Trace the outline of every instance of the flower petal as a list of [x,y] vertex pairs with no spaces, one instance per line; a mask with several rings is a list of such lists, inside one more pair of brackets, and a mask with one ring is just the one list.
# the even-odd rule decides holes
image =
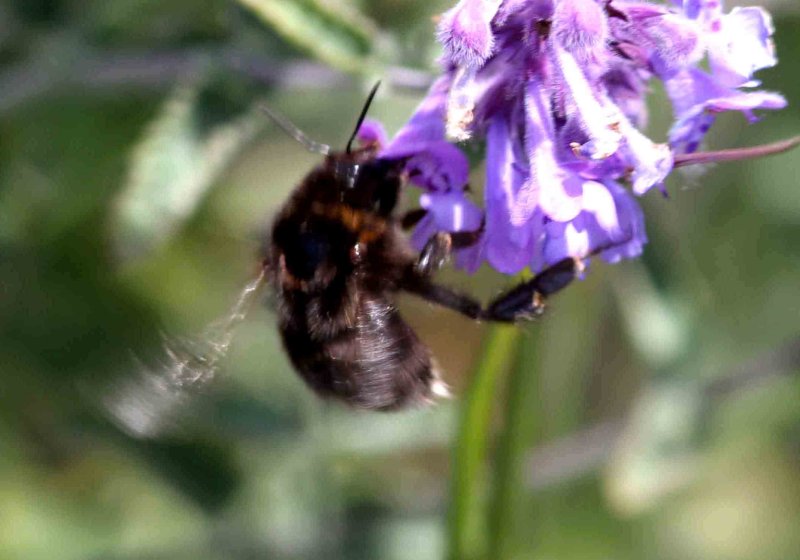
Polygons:
[[600,253],[607,262],[614,263],[624,259],[636,258],[641,255],[644,246],[647,242],[647,237],[644,225],[644,215],[637,201],[623,188],[615,182],[609,181],[604,183],[615,200],[617,219],[621,233],[612,246]]
[[447,193],[425,193],[420,198],[420,206],[430,212],[433,217],[439,231],[457,232],[464,231],[475,231],[479,229],[482,221],[482,212],[473,202],[467,199],[463,191],[454,191]]
[[651,49],[651,57],[650,61],[656,74],[662,78],[666,78],[681,70],[699,62],[704,53],[704,44],[700,39],[698,27],[690,21],[675,14],[665,14],[657,18],[648,18],[641,21],[639,30]]
[[706,102],[707,108],[712,111],[727,111],[734,110],[741,111],[748,115],[755,109],[766,109],[775,110],[785,108],[788,104],[785,98],[781,95],[773,92],[763,91],[757,91],[755,92],[732,92],[730,95],[718,98],[710,99]]
[[722,18],[720,32],[712,35],[713,39],[709,47],[709,61],[713,74],[720,84],[730,87],[755,86],[760,83],[752,79],[753,73],[760,69],[774,66],[777,62],[771,37],[774,30],[770,14],[760,7],[737,7]]
[[665,83],[667,93],[673,103],[676,119],[669,133],[670,144],[676,152],[690,153],[698,149],[702,140],[716,118],[713,113],[734,110],[742,111],[750,120],[754,118],[752,112],[757,109],[780,109],[786,106],[786,100],[779,94],[764,91],[744,92],[725,87],[718,83],[713,76],[697,69],[680,73]]
[[577,176],[562,169],[556,160],[555,147],[548,100],[539,81],[532,77],[528,84],[525,97],[525,147],[528,155],[529,175],[523,187],[524,196],[518,196],[518,202],[525,214],[530,215],[537,204],[548,218],[558,221],[567,221],[575,217],[581,209],[581,186]]
[[620,110],[611,104],[601,104],[593,92],[593,89],[574,57],[563,49],[556,46],[553,50],[566,87],[565,97],[570,100],[570,104],[565,113],[574,115],[579,119],[585,133],[589,136],[589,141],[576,148],[581,155],[594,159],[603,159],[614,154],[618,148],[621,140],[620,134],[614,128],[621,115]]
[[618,62],[610,67],[602,77],[602,82],[607,91],[608,96],[631,122],[640,129],[644,129],[647,123],[647,106],[644,99],[646,90],[642,76],[643,72],[630,63]]
[[450,76],[446,74],[436,80],[408,122],[404,125],[385,149],[380,152],[378,156],[388,159],[397,159],[409,156],[424,150],[430,144],[445,141],[445,123],[444,118],[446,101],[451,82]]
[[502,26],[511,18],[517,19],[525,22],[538,21],[548,21],[552,19],[554,11],[554,0],[503,0],[495,18],[495,25]]
[[594,0],[572,0],[568,2],[563,1],[556,3],[552,26],[552,35],[562,48],[580,60],[585,61],[598,59],[603,55],[608,34],[608,26],[603,8]]
[[448,139],[459,142],[468,140],[471,136],[475,107],[478,94],[478,87],[476,81],[477,70],[469,66],[463,66],[457,70],[454,76],[453,85],[448,96],[446,108],[446,135]]
[[519,76],[517,70],[524,64],[526,52],[521,49],[516,50],[505,50],[492,57],[479,71],[469,67],[462,67],[454,71],[452,84],[446,103],[446,136],[451,140],[459,142],[468,140],[475,131],[475,122],[485,122],[496,113],[506,111],[508,92],[524,85],[523,76]]
[[383,124],[375,119],[369,118],[365,118],[358,130],[357,139],[362,145],[376,145],[380,147],[386,146],[388,137]]
[[460,66],[476,67],[482,65],[491,54],[494,40],[491,28],[491,22],[500,5],[501,0],[461,0],[455,7],[443,14],[437,29],[437,37],[444,46],[448,60],[452,64]]
[[411,182],[432,192],[446,193],[452,190],[461,191],[467,182],[469,171],[469,163],[465,155],[454,145],[442,141],[427,145],[423,150],[410,157],[405,167]]
[[525,168],[517,163],[517,153],[520,148],[514,144],[521,144],[521,139],[511,131],[505,118],[498,116],[489,123],[487,132],[485,200],[486,214],[484,241],[484,253],[487,260],[498,271],[509,274],[519,272],[527,265],[536,242],[537,229],[541,229],[543,217],[534,204],[527,201],[520,204],[520,194],[526,179]]
[[620,226],[617,215],[616,205],[613,197],[604,184],[594,181],[586,181],[583,185],[583,211],[593,215],[600,228],[607,232],[610,238],[617,236],[620,232]]
[[647,240],[644,228],[644,217],[639,205],[629,193],[615,182],[598,183],[594,182],[586,182],[585,187],[587,195],[587,206],[575,219],[565,223],[553,222],[547,224],[544,248],[544,265],[551,265],[565,258],[587,258],[599,251],[603,258],[610,262],[616,262],[624,258],[634,258],[640,255],[643,247]]
[[652,187],[662,183],[672,169],[673,159],[671,149],[665,144],[655,144],[631,124],[624,116],[620,121],[619,128],[625,139],[625,151],[627,155],[627,159],[633,169],[632,178],[632,189],[638,195],[644,194]]

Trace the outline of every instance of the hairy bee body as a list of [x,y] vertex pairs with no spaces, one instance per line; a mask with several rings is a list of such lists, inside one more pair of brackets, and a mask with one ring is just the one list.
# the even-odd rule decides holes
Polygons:
[[413,273],[417,257],[393,213],[401,185],[400,165],[374,158],[374,149],[367,148],[353,153],[332,154],[307,176],[286,203],[274,222],[268,254],[268,268],[272,274],[271,283],[277,294],[279,329],[290,360],[306,383],[321,396],[337,398],[358,408],[389,409],[428,402],[444,389],[434,370],[430,352],[401,317],[394,304],[394,294],[403,287]]
[[429,403],[437,396],[448,395],[447,388],[439,378],[431,353],[399,314],[393,298],[401,289],[475,320],[514,322],[538,317],[544,311],[546,298],[570,284],[583,268],[582,259],[566,258],[541,271],[538,275],[497,296],[485,308],[473,298],[436,283],[432,277],[454,251],[477,245],[484,227],[473,231],[435,232],[417,254],[403,231],[425,217],[426,209],[412,210],[399,219],[395,214],[406,162],[403,158],[390,160],[378,158],[379,142],[374,139],[358,150],[351,149],[379,84],[372,89],[344,152],[331,153],[329,147],[315,142],[266,106],[264,111],[291,136],[312,151],[326,155],[323,163],[311,171],[295,190],[275,219],[267,247],[264,268],[277,297],[279,329],[289,358],[304,381],[321,396],[338,399],[358,408],[388,410]]

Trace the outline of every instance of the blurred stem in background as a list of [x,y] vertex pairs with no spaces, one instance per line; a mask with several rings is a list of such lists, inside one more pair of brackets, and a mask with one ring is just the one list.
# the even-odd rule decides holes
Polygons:
[[501,379],[515,362],[522,336],[521,330],[517,326],[497,325],[489,328],[481,357],[474,371],[471,384],[463,400],[452,469],[452,495],[450,509],[449,558],[461,560],[486,557],[485,552],[489,540],[487,536],[488,528],[486,491],[489,469],[487,464],[491,432],[492,408]]
[[[39,58],[34,56],[0,71],[0,115],[7,114],[25,104],[42,99],[51,99],[76,92],[83,94],[129,94],[133,92],[162,92],[173,88],[177,79],[189,79],[216,69],[230,70],[236,77],[251,79],[265,88],[280,90],[345,90],[353,84],[351,77],[324,64],[303,60],[288,61],[257,54],[233,47],[214,49],[191,48],[112,52],[94,50],[85,46],[81,48],[81,56],[54,61],[52,56]],[[425,71],[393,65],[382,71],[383,80],[391,87],[401,91],[424,92],[433,80],[432,75]]]
[[507,386],[506,402],[495,467],[494,488],[492,493],[489,557],[495,560],[503,560],[514,556],[519,521],[523,518],[528,533],[536,533],[536,521],[520,514],[524,497],[524,469],[528,452],[541,430],[543,412],[537,397],[541,389],[541,374],[539,356],[540,334],[536,324],[522,332],[523,341],[518,351],[518,358],[511,372]]

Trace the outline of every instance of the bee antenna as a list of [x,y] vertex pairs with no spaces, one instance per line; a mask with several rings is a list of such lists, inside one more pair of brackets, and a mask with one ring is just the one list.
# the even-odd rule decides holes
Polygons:
[[373,100],[382,82],[378,80],[371,90],[369,94],[357,121],[354,131],[348,141],[346,148],[346,153],[350,154],[352,150],[352,145],[361,127]]
[[323,155],[328,155],[332,149],[329,145],[317,142],[311,139],[301,130],[284,116],[274,110],[263,102],[259,107],[270,119],[292,138],[306,148],[309,152],[316,153]]

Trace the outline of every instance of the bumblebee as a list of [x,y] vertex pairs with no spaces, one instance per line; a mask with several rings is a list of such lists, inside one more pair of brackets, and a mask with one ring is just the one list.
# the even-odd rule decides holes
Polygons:
[[301,377],[319,396],[337,399],[360,409],[389,410],[424,404],[449,393],[439,376],[431,352],[400,315],[395,305],[395,295],[403,290],[477,320],[509,322],[536,317],[543,311],[546,298],[571,282],[579,272],[581,262],[568,258],[496,298],[486,309],[477,300],[434,282],[433,275],[446,262],[453,250],[470,246],[479,241],[481,231],[450,233],[435,233],[418,254],[411,246],[405,232],[426,215],[420,208],[398,216],[395,209],[403,186],[404,161],[380,159],[375,143],[355,149],[351,147],[377,88],[372,91],[345,150],[339,153],[307,139],[299,130],[266,108],[271,117],[308,148],[324,155],[324,161],[306,176],[279,212],[272,227],[264,261],[267,279],[277,296],[278,327],[288,356]]

